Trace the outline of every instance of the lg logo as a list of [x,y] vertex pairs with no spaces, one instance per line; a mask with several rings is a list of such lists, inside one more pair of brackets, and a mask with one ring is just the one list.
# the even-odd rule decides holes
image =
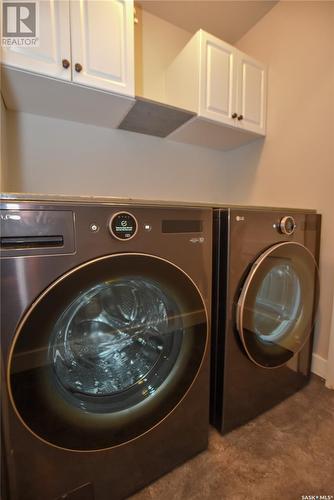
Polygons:
[[38,2],[2,2],[2,45],[9,46],[37,46],[38,39],[38,35],[37,31],[38,27]]

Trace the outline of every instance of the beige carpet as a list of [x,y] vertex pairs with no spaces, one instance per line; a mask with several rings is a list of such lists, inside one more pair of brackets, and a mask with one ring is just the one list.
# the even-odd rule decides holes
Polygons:
[[314,375],[308,386],[268,412],[260,416],[255,420],[223,437],[214,430],[210,432],[209,449],[163,477],[131,498],[131,500],[224,500],[301,500],[302,495],[319,495],[328,495],[328,500],[334,500],[334,392],[326,389],[322,380]]

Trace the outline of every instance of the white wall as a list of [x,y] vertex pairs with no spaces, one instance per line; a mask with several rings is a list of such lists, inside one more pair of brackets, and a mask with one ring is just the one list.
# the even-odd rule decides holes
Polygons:
[[334,4],[330,2],[280,2],[239,42],[240,49],[269,64],[268,134],[266,139],[226,153],[166,141],[162,139],[25,114],[8,113],[9,156],[10,174],[5,190],[17,191],[72,194],[106,195],[153,199],[220,202],[228,203],[316,208],[323,214],[321,265],[322,291],[319,322],[315,343],[315,353],[327,358],[334,270],[333,147],[333,93],[334,85],[333,62],[333,34]]
[[119,130],[113,130],[28,114],[9,112],[8,117],[10,164],[11,174],[6,187],[7,191],[100,195],[153,199],[200,201],[221,201],[224,182],[223,158],[220,152],[208,149],[174,143],[161,139]]

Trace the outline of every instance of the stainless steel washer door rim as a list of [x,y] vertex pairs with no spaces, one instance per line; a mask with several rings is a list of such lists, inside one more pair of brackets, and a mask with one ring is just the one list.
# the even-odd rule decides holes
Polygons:
[[302,349],[309,338],[313,328],[318,305],[319,293],[319,277],[317,264],[313,255],[304,245],[294,242],[284,242],[272,246],[258,257],[252,266],[243,285],[236,309],[236,325],[242,344],[250,360],[260,367],[269,368],[275,368],[285,364]]
[[15,412],[23,425],[36,437],[53,446],[74,451],[95,451],[121,445],[144,434],[164,420],[182,401],[198,376],[207,350],[208,336],[208,318],[204,300],[196,284],[181,268],[166,260],[152,255],[135,253],[121,253],[98,258],[85,263],[66,273],[49,286],[33,303],[19,324],[9,354],[7,372],[8,392]]

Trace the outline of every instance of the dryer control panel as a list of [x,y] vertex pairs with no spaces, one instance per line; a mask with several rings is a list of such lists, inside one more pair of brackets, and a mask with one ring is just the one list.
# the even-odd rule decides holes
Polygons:
[[278,228],[281,233],[289,236],[293,234],[296,228],[296,226],[295,219],[291,216],[285,216],[280,219],[280,220]]

